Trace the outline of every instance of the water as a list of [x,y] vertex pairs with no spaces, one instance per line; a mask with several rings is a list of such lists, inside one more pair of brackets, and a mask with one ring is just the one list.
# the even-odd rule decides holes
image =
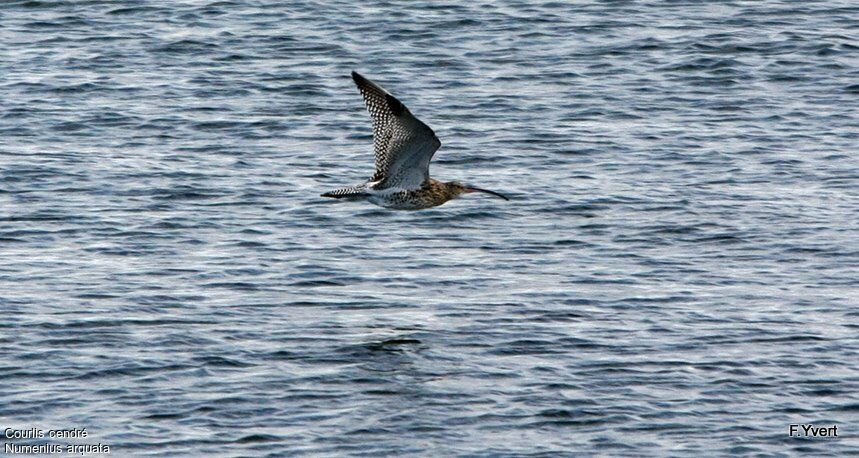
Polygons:
[[[859,317],[858,306],[859,147],[859,7],[848,1],[695,2],[275,2],[266,0],[169,2],[11,0],[0,6],[0,313],[0,427],[88,428],[86,443],[110,444],[112,456],[449,455],[842,455],[859,452]],[[319,198],[325,190],[360,182],[372,173],[370,121],[348,74],[353,69],[384,85],[436,131],[443,144],[430,171],[436,179],[464,181],[511,195],[511,203],[474,194],[427,211],[401,212]],[[791,438],[791,423],[839,426],[838,438]]]

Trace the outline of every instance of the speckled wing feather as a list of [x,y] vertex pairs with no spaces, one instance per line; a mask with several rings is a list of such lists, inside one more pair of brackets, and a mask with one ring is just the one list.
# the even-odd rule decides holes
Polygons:
[[418,189],[429,177],[429,163],[434,153],[441,145],[431,128],[413,116],[405,105],[379,86],[354,71],[352,77],[360,91],[373,121],[375,162],[376,172],[369,181],[376,182],[374,189],[383,189],[393,187],[408,189]]

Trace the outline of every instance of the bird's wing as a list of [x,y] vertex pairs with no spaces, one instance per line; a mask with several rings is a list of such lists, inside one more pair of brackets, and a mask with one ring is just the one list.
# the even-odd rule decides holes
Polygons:
[[405,105],[379,86],[354,71],[352,77],[360,91],[373,121],[375,163],[376,171],[370,182],[378,182],[374,187],[378,189],[393,187],[408,189],[418,189],[429,177],[429,163],[434,153],[441,145],[431,128],[413,116]]

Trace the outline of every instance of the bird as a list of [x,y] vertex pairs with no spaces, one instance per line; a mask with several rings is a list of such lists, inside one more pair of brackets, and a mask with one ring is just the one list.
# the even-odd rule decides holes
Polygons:
[[502,194],[456,181],[444,182],[430,178],[429,173],[430,160],[442,144],[431,128],[414,116],[404,104],[383,88],[353,70],[351,75],[361,94],[372,120],[375,163],[375,173],[364,183],[334,190],[321,194],[322,197],[368,202],[382,207],[398,210],[418,210],[441,205],[464,194],[481,192],[506,200],[510,200]]

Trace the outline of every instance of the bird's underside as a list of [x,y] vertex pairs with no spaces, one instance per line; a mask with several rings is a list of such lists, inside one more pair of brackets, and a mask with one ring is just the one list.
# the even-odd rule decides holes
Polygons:
[[322,194],[322,196],[350,200],[367,200],[377,205],[397,209],[420,209],[439,205],[463,193],[480,191],[506,198],[496,193],[466,186],[459,183],[443,183],[429,178],[429,165],[434,153],[441,145],[433,130],[411,114],[405,105],[379,86],[353,71],[352,77],[363,97],[366,107],[372,118],[375,162],[375,172],[369,180],[362,184],[339,189]]

